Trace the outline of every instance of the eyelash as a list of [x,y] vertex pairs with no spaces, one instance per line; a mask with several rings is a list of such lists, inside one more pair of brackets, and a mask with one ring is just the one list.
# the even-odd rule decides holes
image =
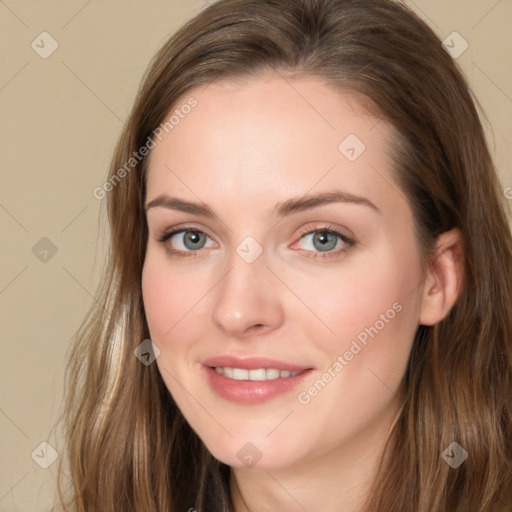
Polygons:
[[[335,255],[346,253],[356,245],[356,241],[334,227],[327,225],[314,229],[304,228],[300,233],[299,240],[307,235],[315,233],[330,233],[336,235],[345,243],[347,247],[323,253],[319,251],[301,250],[307,257],[315,259],[319,257],[324,260],[329,259]],[[201,250],[193,251],[182,251],[174,249],[167,242],[172,236],[179,233],[194,232],[203,234],[208,236],[205,232],[192,226],[181,226],[170,231],[164,232],[157,240],[164,245],[166,249],[171,255],[179,257],[197,257],[197,253]]]

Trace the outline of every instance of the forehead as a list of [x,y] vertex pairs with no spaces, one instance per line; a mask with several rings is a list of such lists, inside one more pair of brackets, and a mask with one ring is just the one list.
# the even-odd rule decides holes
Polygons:
[[[242,207],[248,197],[269,201],[273,194],[277,202],[285,192],[287,196],[304,194],[313,188],[318,191],[341,186],[349,192],[376,197],[384,191],[389,193],[393,170],[390,151],[393,129],[388,123],[367,113],[353,96],[335,90],[315,77],[285,78],[273,73],[267,73],[252,79],[220,81],[192,89],[180,98],[166,119],[174,113],[175,121],[161,136],[151,153],[148,168],[147,194],[149,198],[163,192],[179,194],[194,200],[201,199],[211,204],[228,199]],[[179,110],[192,99],[196,102],[196,107]]]

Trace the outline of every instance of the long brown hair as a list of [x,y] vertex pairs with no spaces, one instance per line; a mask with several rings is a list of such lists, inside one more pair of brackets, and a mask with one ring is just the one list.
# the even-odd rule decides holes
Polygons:
[[[68,471],[72,484],[68,494],[64,480],[59,503],[68,511],[107,512],[230,511],[229,467],[213,458],[184,419],[165,386],[156,365],[144,366],[134,355],[134,349],[149,335],[141,295],[141,275],[147,240],[147,228],[144,212],[146,157],[126,165],[130,158],[152,139],[155,130],[193,87],[224,78],[249,78],[268,68],[286,77],[313,76],[356,97],[369,112],[392,123],[397,132],[393,154],[396,178],[414,213],[417,233],[423,255],[431,254],[437,235],[457,226],[464,243],[463,291],[447,317],[434,327],[419,326],[405,377],[405,403],[391,435],[400,442],[389,444],[390,455],[380,469],[366,506],[369,511],[386,512],[507,511],[512,502],[512,238],[507,220],[507,207],[485,140],[478,112],[465,78],[432,30],[403,4],[388,0],[221,0],[204,9],[172,36],[153,60],[114,153],[105,194],[112,243],[97,301],[80,328],[69,362],[64,422]],[[468,459],[455,470],[442,459],[441,452],[455,441],[468,452]]]

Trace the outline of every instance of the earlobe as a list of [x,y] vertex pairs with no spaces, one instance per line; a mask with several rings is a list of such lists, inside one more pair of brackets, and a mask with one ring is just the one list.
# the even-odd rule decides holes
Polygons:
[[464,256],[462,235],[459,229],[455,228],[440,235],[436,243],[437,248],[435,253],[431,258],[428,266],[426,279],[423,285],[419,323],[423,325],[435,325],[448,315],[460,294],[463,284],[463,276]]

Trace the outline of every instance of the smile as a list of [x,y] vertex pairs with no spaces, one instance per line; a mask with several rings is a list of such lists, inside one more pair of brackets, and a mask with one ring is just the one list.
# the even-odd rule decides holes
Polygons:
[[227,367],[215,367],[216,372],[230,379],[242,381],[262,381],[293,377],[303,372],[302,370],[294,371],[272,368],[264,369],[266,368],[252,369],[235,368]]
[[254,368],[250,369],[225,366],[203,366],[202,368],[207,382],[212,390],[221,397],[231,402],[248,405],[260,404],[282,395],[290,394],[290,402],[295,397],[291,393],[299,387],[303,387],[305,379],[313,372],[312,368],[295,370],[272,368]]

